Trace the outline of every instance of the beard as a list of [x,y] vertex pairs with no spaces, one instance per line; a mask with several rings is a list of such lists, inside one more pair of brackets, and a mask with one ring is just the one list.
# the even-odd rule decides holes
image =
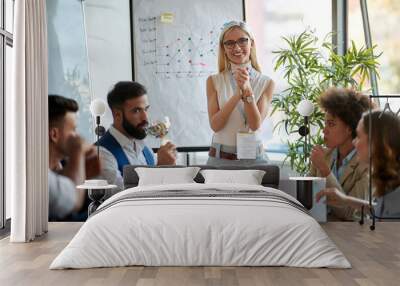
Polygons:
[[66,146],[65,142],[58,143],[50,142],[50,144],[54,146],[53,150],[55,150],[55,155],[56,153],[58,158],[59,156],[60,161],[64,161],[68,160],[67,146]]
[[123,112],[123,117],[122,126],[125,131],[133,138],[141,140],[145,138],[147,134],[145,127],[148,125],[148,122],[144,120],[139,124],[136,126],[135,126],[128,121]]

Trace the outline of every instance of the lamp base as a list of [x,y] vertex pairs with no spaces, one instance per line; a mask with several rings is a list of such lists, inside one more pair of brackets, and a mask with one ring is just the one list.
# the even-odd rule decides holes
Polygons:
[[101,204],[105,195],[105,189],[95,189],[97,190],[92,189],[88,189],[88,195],[89,197],[92,201],[88,207],[88,217],[91,216],[92,212],[93,214]]
[[296,181],[297,189],[297,200],[301,202],[304,206],[306,208],[309,210],[313,207],[313,181],[311,180],[298,180]]
[[95,134],[101,137],[102,136],[106,133],[106,131],[104,127],[100,125],[98,125],[95,129]]

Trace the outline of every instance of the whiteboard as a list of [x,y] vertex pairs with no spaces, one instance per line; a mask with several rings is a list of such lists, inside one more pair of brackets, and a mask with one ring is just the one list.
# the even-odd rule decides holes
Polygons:
[[[210,146],[213,131],[210,129],[207,110],[206,81],[208,76],[217,72],[218,39],[223,25],[230,20],[243,20],[243,0],[226,0],[222,1],[208,0],[189,1],[185,0],[132,0],[132,9],[134,44],[133,50],[134,56],[134,80],[142,84],[147,88],[150,107],[149,116],[151,121],[162,120],[166,115],[170,118],[171,126],[168,136],[178,147]],[[149,144],[154,147],[158,145],[158,141],[150,139]]]

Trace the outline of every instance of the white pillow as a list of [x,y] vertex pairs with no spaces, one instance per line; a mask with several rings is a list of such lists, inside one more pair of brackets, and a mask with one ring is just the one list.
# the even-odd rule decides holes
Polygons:
[[139,178],[138,186],[156,185],[173,184],[195,183],[193,179],[195,178],[200,169],[199,167],[172,168],[145,168],[139,167],[134,169],[137,173]]
[[261,170],[218,170],[210,169],[208,170],[203,170],[200,172],[204,178],[206,183],[231,183],[242,184],[257,185],[261,185],[263,177],[266,172]]

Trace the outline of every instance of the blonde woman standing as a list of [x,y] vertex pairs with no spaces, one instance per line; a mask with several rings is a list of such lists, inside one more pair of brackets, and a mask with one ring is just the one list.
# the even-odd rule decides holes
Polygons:
[[267,114],[268,108],[271,102],[274,84],[270,78],[262,74],[256,56],[256,51],[254,38],[247,24],[243,22],[232,21],[225,24],[221,33],[219,43],[218,66],[220,72],[207,78],[207,90],[208,112],[210,125],[214,133],[209,153],[208,165],[248,165],[268,162],[264,159],[262,143],[257,134]]

